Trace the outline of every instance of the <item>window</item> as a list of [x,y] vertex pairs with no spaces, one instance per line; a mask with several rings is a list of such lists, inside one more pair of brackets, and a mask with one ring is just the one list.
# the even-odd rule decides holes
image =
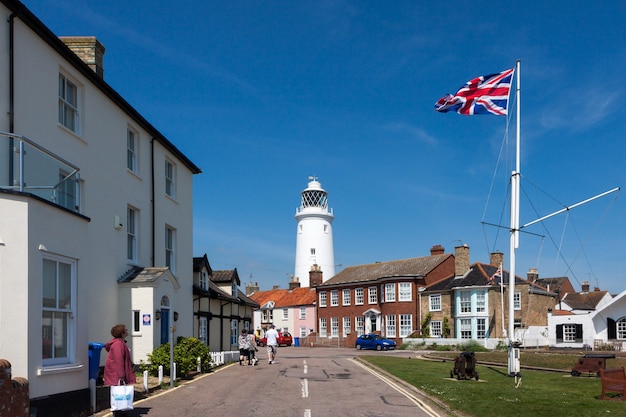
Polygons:
[[626,339],[626,319],[624,318],[623,318],[618,320],[615,324],[616,324],[616,338],[619,339]]
[[231,324],[230,328],[231,328],[230,340],[230,344],[233,345],[237,345],[238,343],[239,328],[237,320],[231,320]]
[[44,366],[65,363],[69,363],[74,360],[74,348],[70,342],[74,339],[75,313],[75,293],[76,279],[75,275],[76,265],[74,261],[69,261],[60,257],[43,258],[42,273],[42,356]]
[[203,317],[199,317],[198,326],[198,337],[205,345],[208,344],[208,324],[207,317],[201,316]]
[[375,287],[369,287],[368,290],[368,303],[371,304],[376,304],[378,300],[377,297],[377,288]]
[[233,280],[231,284],[231,293],[233,297],[238,297],[238,288],[236,280]]
[[142,325],[141,315],[139,310],[133,310],[132,313],[132,332],[133,334],[137,334],[141,332],[141,323]]
[[55,187],[52,199],[54,203],[73,211],[79,211],[79,205],[77,200],[77,196],[79,193],[79,188],[80,184],[75,175],[70,177],[70,173],[60,169],[58,178],[58,182]]
[[477,318],[476,320],[477,332],[477,336],[476,334],[477,339],[485,339],[486,335],[486,319],[482,318]]
[[307,336],[307,330],[306,326],[301,326],[299,329],[299,335],[302,339],[303,338]]
[[137,153],[138,149],[137,138],[137,134],[129,128],[127,130],[127,168],[131,171],[137,173],[138,169],[138,162]]
[[360,305],[364,304],[364,289],[362,288],[356,288],[355,291],[355,303],[356,305]]
[[316,252],[315,248],[310,248],[310,255],[314,256],[316,253]]
[[79,120],[78,87],[62,74],[59,74],[59,107],[58,122],[66,128],[79,135]]
[[476,312],[479,313],[484,313],[486,310],[486,303],[485,292],[481,291],[476,293]]
[[357,336],[360,335],[364,334],[365,330],[365,320],[364,316],[357,316],[356,319],[356,325],[355,329],[357,333]]
[[399,301],[412,301],[412,288],[411,283],[399,283]]
[[166,227],[165,234],[165,265],[169,268],[172,273],[175,273],[175,230],[169,227]]
[[409,336],[412,332],[412,315],[408,314],[400,314],[400,337],[405,337]]
[[167,195],[173,198],[176,198],[175,188],[175,179],[176,181],[175,174],[176,174],[175,169],[175,165],[170,162],[166,160],[165,163],[165,191]]
[[282,314],[283,320],[287,320],[289,317],[288,310],[289,309],[286,308],[282,309]]
[[395,291],[395,284],[393,283],[387,283],[389,284],[385,284],[385,302],[395,302],[396,298]]
[[327,337],[327,319],[323,317],[319,319],[320,335],[320,337]]
[[430,337],[435,338],[441,338],[442,336],[442,321],[431,321],[430,324]]
[[307,317],[306,311],[306,307],[300,307],[299,314],[299,318],[302,319],[306,319]]
[[472,334],[471,333],[471,319],[460,319],[459,333],[459,337],[462,339],[471,339]]
[[331,337],[338,337],[339,335],[339,321],[337,317],[332,317],[331,320]]
[[327,305],[327,295],[325,291],[323,291],[319,293],[319,301],[320,307],[326,307]]
[[441,311],[441,294],[434,294],[429,296],[429,311]]
[[331,293],[331,306],[338,306],[339,304],[339,298],[338,291],[336,290],[332,290]]
[[351,318],[349,317],[343,317],[343,337],[345,337],[349,334],[351,333]]
[[138,211],[128,206],[127,211],[127,258],[129,262],[136,263],[137,261],[137,229]]
[[205,289],[203,290],[208,290],[209,282],[209,278],[208,273],[206,270],[202,270],[201,272],[200,281],[200,288]]
[[459,295],[460,311],[462,313],[471,313],[471,292],[469,291],[460,291]]
[[576,338],[576,325],[574,324],[564,324],[563,327],[563,342],[575,342]]
[[350,289],[343,289],[342,292],[342,305],[350,305],[351,303],[351,298]]
[[515,292],[514,295],[514,309],[517,310],[521,310],[521,293],[519,292]]
[[391,338],[395,338],[396,336],[396,316],[394,315],[387,315],[386,318],[386,337]]

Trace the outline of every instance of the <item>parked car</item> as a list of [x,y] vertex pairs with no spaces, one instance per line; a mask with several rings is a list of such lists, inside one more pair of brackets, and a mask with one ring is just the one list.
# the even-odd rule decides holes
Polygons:
[[365,334],[357,337],[355,344],[355,348],[358,350],[362,349],[366,349],[387,350],[396,348],[396,343],[392,340],[387,339],[380,336],[376,334]]
[[[278,332],[278,336],[277,341],[279,346],[291,346],[293,342],[293,339],[291,334],[287,332]],[[266,336],[256,341],[258,346],[266,346],[267,342]]]

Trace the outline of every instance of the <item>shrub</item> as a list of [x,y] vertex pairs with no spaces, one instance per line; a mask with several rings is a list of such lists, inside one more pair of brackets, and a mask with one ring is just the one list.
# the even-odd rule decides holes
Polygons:
[[[211,359],[208,346],[196,338],[190,337],[191,338],[179,337],[174,348],[174,362],[176,363],[177,373],[182,376],[185,376],[197,369],[197,358],[201,357],[201,372],[209,372],[211,365]],[[148,370],[151,375],[157,376],[159,366],[163,366],[164,371],[170,375],[170,344],[163,344],[155,349],[152,353],[148,355],[148,363],[141,361],[140,368],[143,370]]]
[[483,345],[478,342],[474,340],[470,340],[461,347],[463,351],[482,352],[484,352],[489,351]]

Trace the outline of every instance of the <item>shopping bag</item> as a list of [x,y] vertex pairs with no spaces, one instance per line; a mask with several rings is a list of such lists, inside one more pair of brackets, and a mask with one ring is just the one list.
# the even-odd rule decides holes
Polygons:
[[134,389],[134,385],[127,385],[123,385],[111,386],[110,392],[111,394],[111,411],[124,411],[133,409]]

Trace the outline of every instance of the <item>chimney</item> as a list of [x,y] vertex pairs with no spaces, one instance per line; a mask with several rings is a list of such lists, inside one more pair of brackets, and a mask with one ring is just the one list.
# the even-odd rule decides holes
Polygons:
[[68,47],[100,77],[103,78],[104,73],[103,64],[103,57],[105,50],[104,46],[93,36],[68,36],[58,38],[65,43]]
[[533,283],[537,281],[539,275],[538,274],[538,269],[534,268],[530,268],[527,274],[527,278],[529,282]]
[[590,288],[590,285],[588,281],[583,281],[582,284],[582,293],[588,293]]
[[272,290],[276,290],[280,289],[280,286],[278,285],[273,285]]
[[443,246],[441,245],[433,245],[430,250],[431,256],[444,254],[445,250]]
[[291,276],[289,283],[289,290],[292,290],[296,288],[300,288],[300,284],[299,279],[300,278]]
[[494,266],[499,267],[503,262],[504,257],[502,253],[498,251],[497,251],[490,254],[490,265]]
[[464,245],[455,247],[455,276],[459,277],[464,275],[469,269],[470,261],[469,246],[466,244],[462,244]]
[[321,284],[322,282],[323,274],[321,269],[318,264],[313,264],[309,272],[309,288],[313,288]]
[[251,283],[246,286],[246,296],[249,296],[254,293],[259,291],[259,289],[258,282],[257,282],[253,284]]

